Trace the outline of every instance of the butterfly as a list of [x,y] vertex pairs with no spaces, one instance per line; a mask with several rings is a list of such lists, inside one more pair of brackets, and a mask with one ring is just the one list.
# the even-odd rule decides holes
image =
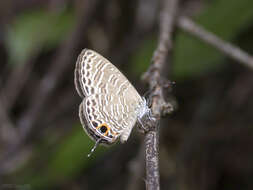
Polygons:
[[93,152],[98,145],[99,144],[106,145],[110,145],[114,143],[119,139],[123,142],[127,141],[133,128],[138,121],[142,125],[142,118],[147,115],[150,115],[150,109],[145,98],[141,97],[132,84],[128,80],[112,63],[95,51],[88,49],[84,49],[78,57],[76,64],[74,75],[74,80],[76,89],[79,95],[83,99],[79,107],[79,115],[82,126],[89,137],[96,142],[96,143],[91,152]]

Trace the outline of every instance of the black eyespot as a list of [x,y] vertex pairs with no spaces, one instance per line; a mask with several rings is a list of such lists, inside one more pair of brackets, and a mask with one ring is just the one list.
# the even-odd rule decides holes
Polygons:
[[98,126],[98,123],[93,121],[92,123],[95,128]]
[[105,133],[107,132],[107,127],[103,125],[103,126],[100,127],[100,132]]

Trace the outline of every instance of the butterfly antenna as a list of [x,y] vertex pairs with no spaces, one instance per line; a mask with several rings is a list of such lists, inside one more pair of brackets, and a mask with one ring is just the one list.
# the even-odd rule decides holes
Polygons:
[[86,156],[90,157],[91,155],[95,150],[98,146],[100,142],[102,139],[101,138],[97,140],[94,146],[91,150],[90,153]]

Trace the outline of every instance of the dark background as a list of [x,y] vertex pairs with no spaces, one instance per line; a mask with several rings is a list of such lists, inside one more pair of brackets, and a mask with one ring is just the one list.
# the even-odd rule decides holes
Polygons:
[[[145,189],[143,135],[134,130],[126,144],[118,143],[110,148],[99,147],[89,159],[87,155],[94,144],[83,131],[78,115],[78,107],[81,101],[74,87],[73,76],[76,58],[83,48],[90,48],[100,53],[110,60],[127,76],[141,94],[145,93],[148,89],[140,78],[149,66],[151,58],[156,47],[159,29],[158,24],[161,6],[160,1],[144,0],[129,0],[125,1],[105,0],[14,0],[0,2],[0,181],[2,189]],[[162,189],[198,190],[253,189],[253,150],[253,75],[252,70],[233,60],[206,44],[177,28],[174,33],[172,61],[172,69],[168,79],[176,82],[171,93],[178,105],[176,111],[162,121],[160,132],[160,172]],[[250,54],[253,50],[253,0],[180,0],[178,14],[185,14],[209,31],[239,47]]]

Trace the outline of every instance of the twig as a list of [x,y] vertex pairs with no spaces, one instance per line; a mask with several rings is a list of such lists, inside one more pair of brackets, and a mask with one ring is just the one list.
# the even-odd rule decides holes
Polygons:
[[199,38],[208,44],[212,45],[214,47],[233,59],[234,59],[248,67],[248,68],[253,69],[253,57],[248,54],[237,47],[219,38],[215,35],[210,32],[206,31],[205,29],[200,26],[199,26],[190,19],[184,16],[180,16],[177,22],[178,27],[187,32],[198,38]]
[[[154,54],[152,59],[153,63],[150,67],[148,72],[144,76],[145,79],[148,80],[150,88],[154,97],[152,100],[152,111],[158,122],[163,112],[170,112],[171,105],[164,100],[163,93],[162,79],[161,76],[164,70],[167,53],[172,50],[171,38],[173,29],[173,25],[175,18],[177,4],[177,0],[166,0],[163,13],[161,16],[160,25],[160,37],[159,41],[158,46]],[[188,32],[197,37],[216,48],[230,57],[242,63],[252,69],[253,69],[253,58],[249,55],[233,45],[220,39],[216,36],[206,31],[202,28],[197,25],[189,19],[185,17],[181,16],[177,21],[177,25],[182,29]],[[146,147],[146,163],[147,189],[159,189],[159,182],[158,159],[158,136],[159,124],[155,123],[145,137]]]
[[164,72],[164,68],[166,68],[166,64],[167,54],[171,51],[172,47],[172,34],[176,17],[177,6],[178,2],[177,0],[164,0],[163,9],[160,16],[160,29],[158,46],[154,53],[152,60],[152,64],[149,69],[147,73],[144,74],[144,79],[148,81],[151,92],[152,99],[151,106],[152,112],[156,119],[156,122],[151,125],[150,130],[146,133],[145,137],[146,155],[146,183],[147,189],[153,189],[157,190],[160,189],[159,174],[158,152],[159,136],[159,121],[162,115],[165,113],[171,112],[172,110],[171,104],[167,103],[164,98],[163,93],[163,82],[162,75]]

